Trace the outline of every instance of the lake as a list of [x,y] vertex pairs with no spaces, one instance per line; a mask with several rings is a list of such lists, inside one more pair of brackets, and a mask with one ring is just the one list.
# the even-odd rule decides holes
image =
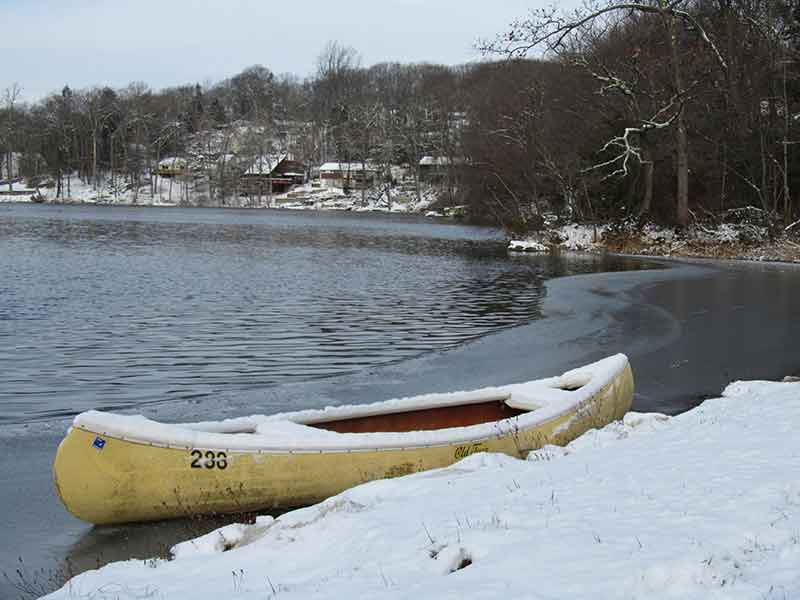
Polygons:
[[720,392],[732,379],[773,379],[800,372],[800,325],[793,300],[800,296],[800,270],[792,266],[726,263],[678,264],[659,270],[639,260],[596,256],[509,256],[499,231],[412,216],[369,214],[0,204],[0,527],[7,543],[0,545],[0,598],[23,596],[17,568],[43,592],[64,581],[65,576],[114,560],[152,557],[177,542],[206,532],[219,522],[190,520],[95,528],[70,516],[57,499],[51,480],[52,459],[73,414],[89,408],[125,409],[168,421],[197,420],[346,403],[358,403],[426,392],[469,389],[548,376],[620,351],[629,354],[636,378],[635,410],[679,413]]
[[636,268],[637,262],[620,259],[538,257],[509,261],[502,235],[496,230],[408,216],[374,214],[20,205],[0,205],[0,398],[0,423],[22,423],[72,415],[91,408],[116,410],[219,395],[234,396],[280,384],[335,376],[450,348],[488,333],[538,319],[546,279],[568,274]]

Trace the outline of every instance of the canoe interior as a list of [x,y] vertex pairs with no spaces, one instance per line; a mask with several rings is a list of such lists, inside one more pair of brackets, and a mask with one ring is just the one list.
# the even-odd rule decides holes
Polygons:
[[415,410],[404,412],[382,414],[309,424],[309,426],[341,433],[358,433],[403,432],[433,430],[455,427],[463,427],[497,421],[521,415],[529,411],[512,408],[503,401],[494,400],[486,402]]

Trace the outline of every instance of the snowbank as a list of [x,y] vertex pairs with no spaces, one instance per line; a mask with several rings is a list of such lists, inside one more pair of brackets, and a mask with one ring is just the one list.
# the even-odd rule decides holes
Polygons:
[[313,598],[800,598],[800,484],[795,473],[800,455],[800,383],[740,382],[730,385],[721,397],[674,418],[631,413],[623,421],[584,435],[564,449],[548,447],[531,454],[527,462],[487,453],[474,455],[449,468],[362,485],[314,506],[282,515],[274,520],[262,517],[253,526],[231,526],[174,548],[174,560],[126,561],[78,576],[49,598],[190,599]]
[[[437,200],[437,191],[431,187],[424,187],[418,200],[414,191],[406,189],[402,186],[387,186],[368,190],[363,200],[359,189],[347,194],[339,187],[315,187],[311,182],[300,186],[296,186],[288,193],[275,196],[275,207],[299,210],[343,210],[360,212],[427,213],[428,208]],[[429,216],[443,216],[438,213]]]
[[508,252],[533,252],[537,253],[548,252],[548,247],[542,243],[534,240],[523,241],[513,240],[508,244]]
[[[363,200],[360,190],[353,190],[348,194],[341,188],[316,186],[310,183],[295,186],[287,193],[256,197],[239,196],[235,194],[227,196],[224,201],[211,195],[207,180],[200,179],[187,182],[185,177],[173,177],[161,176],[156,179],[156,190],[151,189],[149,184],[142,185],[137,191],[121,183],[117,189],[112,188],[110,180],[105,180],[96,190],[94,185],[80,180],[76,173],[70,177],[68,191],[66,181],[62,198],[56,198],[56,188],[52,185],[31,189],[26,182],[15,182],[10,193],[7,185],[0,185],[0,202],[30,202],[34,194],[39,194],[42,201],[51,203],[156,206],[194,206],[240,208],[280,208],[296,210],[319,210],[367,212],[414,213],[425,214],[438,197],[437,189],[425,186],[419,199],[414,191],[401,186],[392,186],[370,189]],[[160,166],[163,170],[179,169],[184,160],[179,158],[168,158],[161,161]]]
[[603,234],[608,229],[608,225],[594,225],[568,224],[549,231],[545,234],[547,238],[546,243],[541,239],[511,240],[508,245],[509,252],[546,252],[552,247],[558,247],[573,251],[590,251],[602,249],[603,245]]
[[167,206],[173,206],[177,204],[181,195],[180,185],[173,180],[173,190],[170,189],[170,179],[162,177],[158,179],[159,187],[155,195],[151,194],[149,186],[142,186],[136,195],[133,190],[126,187],[120,187],[115,193],[107,179],[97,190],[91,183],[84,182],[74,174],[70,178],[68,192],[66,179],[64,183],[64,197],[56,198],[56,188],[52,186],[32,189],[27,182],[15,184],[15,189],[26,190],[31,195],[20,196],[4,196],[0,188],[0,201],[15,202],[29,202],[33,194],[38,194],[42,201],[54,203],[140,205]]
[[722,223],[715,226],[709,226],[698,223],[692,224],[683,233],[673,228],[648,223],[641,226],[633,220],[611,226],[607,224],[590,225],[580,224],[570,224],[552,228],[528,239],[511,240],[508,245],[508,252],[542,252],[557,248],[584,252],[607,251],[635,255],[676,257],[712,258],[800,262],[800,245],[792,238],[788,227],[784,235],[771,240],[766,226],[747,223]]

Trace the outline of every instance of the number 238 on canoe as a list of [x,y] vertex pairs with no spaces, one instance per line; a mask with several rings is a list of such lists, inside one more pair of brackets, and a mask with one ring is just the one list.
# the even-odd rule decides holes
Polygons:
[[204,451],[197,449],[193,449],[190,453],[192,459],[190,464],[191,468],[196,469],[206,468],[210,470],[216,468],[222,470],[226,469],[228,465],[228,458],[226,452]]

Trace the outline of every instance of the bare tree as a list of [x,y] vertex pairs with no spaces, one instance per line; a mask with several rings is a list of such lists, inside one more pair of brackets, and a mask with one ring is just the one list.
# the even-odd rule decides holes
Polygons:
[[348,129],[348,122],[355,102],[356,79],[359,75],[360,57],[352,47],[342,45],[332,40],[325,47],[317,59],[317,70],[315,79],[312,111],[314,118],[322,132],[322,140],[320,161],[324,162],[330,159],[334,153],[340,161],[351,162],[354,152],[352,131]]
[[[669,50],[670,62],[669,75],[672,88],[672,99],[669,104],[672,114],[665,120],[651,120],[641,125],[646,129],[673,126],[676,152],[677,200],[676,215],[678,223],[682,226],[688,225],[688,204],[689,158],[687,125],[685,111],[690,90],[686,85],[682,63],[682,50],[679,29],[682,25],[689,27],[698,35],[723,70],[727,69],[727,64],[718,49],[701,24],[684,6],[688,0],[654,0],[650,2],[617,2],[613,0],[607,4],[595,5],[566,14],[554,9],[533,10],[530,19],[516,21],[508,34],[501,36],[496,42],[482,46],[487,51],[502,52],[512,56],[523,56],[538,48],[558,54],[567,49],[573,36],[580,36],[586,28],[617,13],[631,12],[656,16],[662,22],[664,39]],[[630,133],[626,133],[608,143],[622,149],[622,164],[634,149],[630,143]],[[662,117],[667,111],[659,111]]]
[[114,116],[117,107],[107,102],[108,95],[105,90],[96,88],[77,94],[77,100],[81,111],[85,114],[89,130],[88,134],[90,139],[91,149],[91,178],[92,186],[95,191],[100,190],[100,172],[98,168],[100,149],[100,137],[109,120]]
[[2,129],[0,129],[0,141],[5,148],[6,152],[6,166],[9,191],[13,190],[12,175],[15,142],[18,124],[17,121],[17,109],[16,105],[22,89],[19,84],[14,83],[3,92],[3,105],[5,117]]

